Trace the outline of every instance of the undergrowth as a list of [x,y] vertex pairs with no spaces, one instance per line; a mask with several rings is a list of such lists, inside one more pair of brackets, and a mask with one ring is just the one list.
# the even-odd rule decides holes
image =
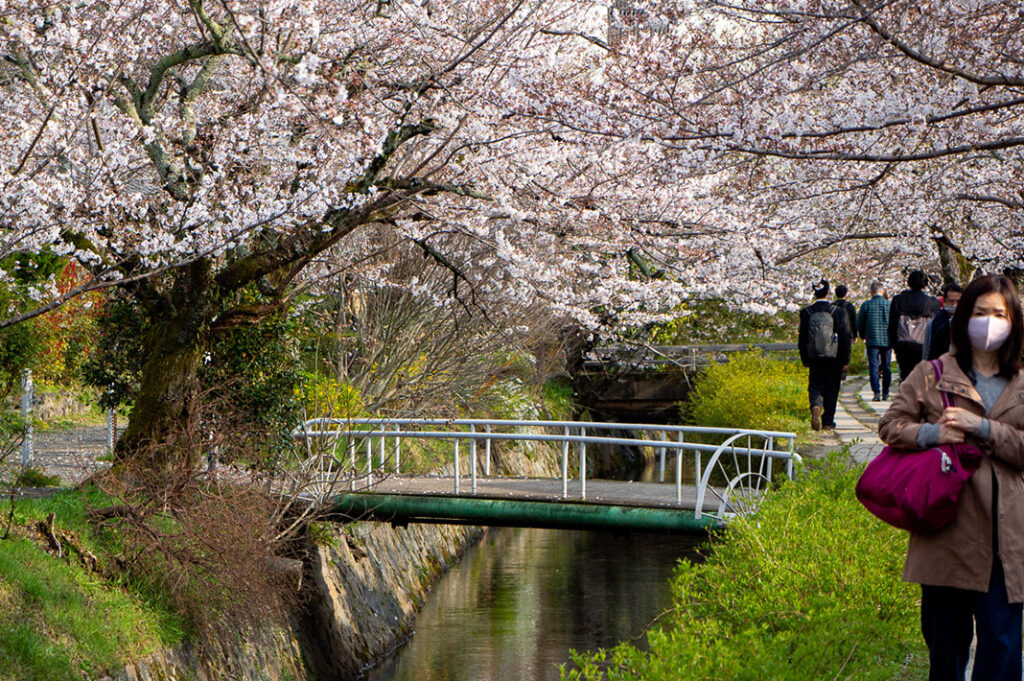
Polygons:
[[[67,680],[98,678],[117,671],[127,660],[141,658],[165,646],[177,644],[184,637],[182,620],[160,605],[154,596],[132,581],[116,566],[121,549],[116,535],[92,526],[86,518],[86,502],[96,506],[110,501],[94,489],[86,496],[77,491],[60,493],[48,499],[17,500],[12,515],[9,498],[0,502],[1,536],[9,529],[6,539],[0,539],[0,639],[0,677],[6,681]],[[54,529],[63,547],[58,557],[37,525],[54,513]]]
[[673,582],[673,608],[658,627],[648,633],[649,653],[625,644],[613,649],[574,655],[574,668],[562,670],[567,681],[679,680],[696,679],[798,681],[810,679],[855,679],[859,681],[926,678],[927,655],[918,632],[918,587],[899,580],[907,536],[873,518],[857,502],[852,491],[861,468],[849,466],[847,456],[833,454],[824,461],[810,465],[797,482],[788,483],[767,498],[757,517],[735,520],[702,564],[681,563]]

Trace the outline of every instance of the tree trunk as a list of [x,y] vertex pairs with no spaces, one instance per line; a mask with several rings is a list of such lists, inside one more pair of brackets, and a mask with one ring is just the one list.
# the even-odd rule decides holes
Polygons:
[[130,417],[129,426],[118,442],[118,459],[162,470],[179,465],[194,466],[200,459],[198,421],[201,389],[198,374],[206,347],[205,339],[187,329],[187,324],[176,320],[156,324],[147,339],[148,356],[143,367],[140,388]]

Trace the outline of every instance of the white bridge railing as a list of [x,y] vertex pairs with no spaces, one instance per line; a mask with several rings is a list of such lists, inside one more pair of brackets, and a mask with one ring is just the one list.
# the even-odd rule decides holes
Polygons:
[[[318,461],[322,474],[329,475],[348,460],[350,490],[357,489],[357,478],[367,487],[373,486],[375,470],[382,475],[401,475],[401,442],[406,439],[436,439],[452,441],[453,465],[453,491],[457,495],[462,492],[461,478],[469,477],[472,494],[477,492],[478,476],[491,476],[491,444],[496,441],[537,441],[561,444],[561,497],[569,499],[572,474],[569,464],[570,446],[578,450],[578,499],[587,499],[587,444],[604,444],[655,448],[659,468],[658,479],[664,483],[667,454],[675,453],[675,503],[684,505],[683,460],[692,456],[696,492],[695,517],[716,514],[705,511],[706,503],[717,504],[717,518],[753,511],[772,479],[774,461],[781,461],[786,475],[792,479],[794,461],[801,459],[794,449],[794,433],[759,430],[601,422],[468,419],[310,419],[292,432],[295,437],[305,441],[310,461]],[[469,476],[462,476],[460,443],[469,443]],[[609,430],[634,431],[646,436],[639,438],[606,436],[593,433]],[[692,438],[711,435],[723,438],[718,444],[695,442]],[[326,454],[314,455],[313,441],[326,443]],[[364,474],[357,476],[362,458],[361,450],[365,450]],[[535,432],[540,429],[553,429],[559,432]],[[483,446],[482,462],[477,451]]]

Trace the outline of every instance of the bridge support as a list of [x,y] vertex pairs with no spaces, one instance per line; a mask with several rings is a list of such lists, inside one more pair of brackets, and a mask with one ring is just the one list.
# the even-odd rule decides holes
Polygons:
[[398,525],[410,523],[455,524],[571,529],[634,531],[660,533],[703,533],[722,527],[718,521],[708,516],[696,519],[690,510],[620,506],[565,502],[471,498],[464,497],[347,493],[334,497],[329,516],[332,520],[370,520],[388,522]]

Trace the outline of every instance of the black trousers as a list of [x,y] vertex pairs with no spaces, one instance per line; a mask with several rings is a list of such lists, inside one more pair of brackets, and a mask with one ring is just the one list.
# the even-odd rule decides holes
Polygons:
[[1009,604],[1001,562],[997,555],[994,560],[988,593],[970,591],[956,588],[922,585],[921,616],[922,633],[929,650],[930,664],[929,681],[964,681],[971,643],[977,627],[977,643],[972,677],[973,681],[1022,681],[1022,604]]
[[810,362],[809,367],[808,391],[810,406],[821,406],[823,411],[822,416],[822,426],[835,426],[835,416],[842,377],[842,366],[837,359],[817,359]]
[[922,361],[923,346],[920,344],[900,341],[895,343],[894,350],[899,369],[901,382],[909,375],[916,365]]

